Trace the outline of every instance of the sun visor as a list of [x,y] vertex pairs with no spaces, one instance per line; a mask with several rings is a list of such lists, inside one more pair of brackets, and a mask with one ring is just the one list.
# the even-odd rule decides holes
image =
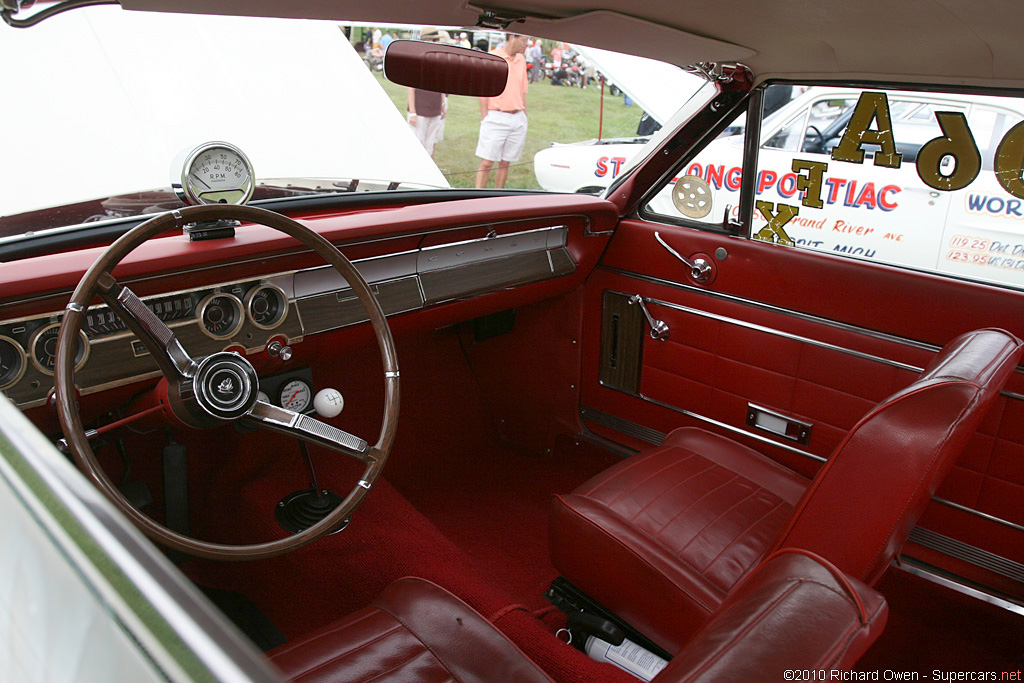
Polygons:
[[613,51],[634,54],[678,65],[707,61],[720,62],[742,61],[756,54],[752,49],[675,29],[612,11],[598,10],[563,18],[544,19],[527,16],[524,21],[510,26],[510,31],[596,47]]

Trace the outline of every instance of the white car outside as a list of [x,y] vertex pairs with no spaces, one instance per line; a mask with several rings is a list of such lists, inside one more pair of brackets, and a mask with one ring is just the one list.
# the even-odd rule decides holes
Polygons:
[[[585,140],[573,143],[555,143],[534,155],[534,171],[539,185],[546,191],[575,193],[579,192],[598,193],[608,186],[613,179],[621,174],[651,137],[639,134],[635,136]],[[672,65],[648,59],[591,48],[576,46],[581,55],[627,95],[655,121],[663,126],[706,81]]]
[[[880,148],[866,143],[864,164],[832,159],[831,150],[838,144],[862,90],[815,87],[798,96],[766,120],[761,131],[755,200],[795,207],[799,210],[783,227],[794,246],[1024,287],[1024,202],[1002,188],[993,169],[996,149],[1012,127],[1024,119],[1024,101],[978,95],[952,97],[920,92],[889,91],[887,95],[896,149],[904,156],[898,169],[873,164],[873,152]],[[679,176],[697,176],[707,184],[709,205],[705,217],[684,216],[673,201],[673,185],[668,183],[646,206],[653,213],[721,226],[725,214],[737,219],[742,171],[743,135],[716,138],[680,172]],[[981,156],[981,169],[969,186],[955,191],[941,191],[923,182],[917,167],[917,152],[925,142],[944,136],[935,112],[963,113]],[[806,206],[797,183],[801,175],[792,169],[795,160],[829,164],[823,180],[821,209]],[[941,160],[941,174],[954,174],[955,164],[950,156]],[[768,223],[755,209],[754,230],[755,234]],[[765,232],[770,241],[786,241]]]

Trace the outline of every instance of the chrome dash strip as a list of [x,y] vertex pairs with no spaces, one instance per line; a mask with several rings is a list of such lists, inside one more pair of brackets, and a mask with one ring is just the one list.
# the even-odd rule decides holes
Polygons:
[[744,321],[661,300],[648,297],[643,297],[646,302],[676,310],[766,333],[838,352],[916,373],[922,372],[922,368],[840,346]]

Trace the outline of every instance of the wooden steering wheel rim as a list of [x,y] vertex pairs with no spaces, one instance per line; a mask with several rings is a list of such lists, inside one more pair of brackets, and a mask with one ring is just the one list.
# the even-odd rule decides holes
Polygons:
[[[285,216],[257,207],[214,204],[190,207],[156,216],[131,230],[107,248],[85,274],[74,292],[62,319],[55,359],[55,388],[58,417],[75,462],[88,478],[146,535],[169,548],[204,558],[228,560],[250,560],[276,556],[305,546],[333,530],[361,503],[383,469],[395,438],[399,409],[399,374],[393,338],[384,313],[364,278],[337,248],[316,232]],[[156,522],[136,509],[108,478],[89,446],[79,411],[74,382],[75,351],[87,309],[97,294],[99,279],[109,273],[135,248],[150,238],[186,224],[229,219],[264,225],[293,237],[319,255],[347,280],[364,307],[376,336],[385,374],[385,404],[380,436],[370,451],[371,457],[360,482],[329,515],[313,526],[293,535],[259,544],[235,545],[208,542],[178,533]]]

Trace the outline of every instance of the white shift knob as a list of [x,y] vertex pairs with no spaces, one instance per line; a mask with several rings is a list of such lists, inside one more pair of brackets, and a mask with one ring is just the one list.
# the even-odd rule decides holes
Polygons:
[[331,388],[325,388],[316,393],[313,402],[314,409],[319,416],[326,418],[333,418],[342,412],[344,405],[344,400],[342,395],[338,390]]

